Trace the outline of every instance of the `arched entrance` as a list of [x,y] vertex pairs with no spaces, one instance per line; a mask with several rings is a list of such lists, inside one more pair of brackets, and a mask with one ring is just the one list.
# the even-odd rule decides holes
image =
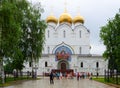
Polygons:
[[66,70],[66,63],[62,62],[64,63],[61,63],[61,70]]
[[66,60],[60,60],[57,65],[57,69],[52,69],[53,72],[62,72],[63,74],[66,73],[72,73],[70,72],[74,73],[73,69],[70,69],[69,62]]
[[68,61],[64,60],[62,60],[58,62],[58,69],[62,70],[66,70],[69,69],[69,65]]

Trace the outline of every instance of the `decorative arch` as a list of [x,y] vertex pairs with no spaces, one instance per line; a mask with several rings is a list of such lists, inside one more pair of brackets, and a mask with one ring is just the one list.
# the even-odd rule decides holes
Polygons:
[[67,45],[63,42],[63,43],[57,46],[53,49],[53,54],[55,54],[55,60],[57,61],[63,59],[61,60],[66,60],[71,61],[71,56],[74,52],[72,48],[71,47]]
[[73,55],[74,53],[75,55],[74,49],[69,45],[63,42],[61,43],[57,45],[56,45],[55,49],[54,47],[52,52],[54,55],[56,51],[59,47],[64,46],[69,48]]
[[69,64],[67,60],[60,60],[58,63],[57,68],[63,70],[69,69]]

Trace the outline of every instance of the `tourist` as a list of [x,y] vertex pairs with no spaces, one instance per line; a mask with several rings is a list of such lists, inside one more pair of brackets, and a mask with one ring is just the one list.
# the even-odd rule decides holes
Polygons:
[[54,76],[52,71],[50,74],[50,84],[54,84]]
[[80,74],[78,71],[77,76],[77,80],[79,80]]
[[62,73],[60,71],[60,79],[62,79]]
[[92,72],[89,79],[92,80]]
[[57,79],[59,79],[60,74],[59,73],[58,71],[56,74]]

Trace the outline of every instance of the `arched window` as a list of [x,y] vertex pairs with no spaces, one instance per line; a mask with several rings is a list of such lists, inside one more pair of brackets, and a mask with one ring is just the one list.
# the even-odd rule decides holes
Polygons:
[[82,48],[80,46],[79,50],[79,54],[81,54]]
[[81,31],[79,31],[79,36],[81,39]]
[[64,29],[63,34],[64,39],[66,37],[66,33]]
[[96,68],[100,67],[99,66],[99,62],[96,62]]
[[47,32],[48,35],[48,39],[50,36],[50,31],[48,29],[48,34]]
[[45,63],[45,67],[49,66],[48,65],[46,61]]
[[48,45],[48,49],[46,50],[48,50],[48,54],[50,54],[50,47]]
[[81,62],[81,68],[83,68],[83,62]]
[[29,65],[29,67],[32,67],[32,62],[30,60]]

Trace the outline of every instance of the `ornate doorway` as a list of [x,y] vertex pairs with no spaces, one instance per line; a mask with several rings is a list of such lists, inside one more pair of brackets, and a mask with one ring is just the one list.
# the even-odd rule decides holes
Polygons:
[[66,63],[62,62],[64,63],[61,63],[61,70],[66,70]]
[[68,61],[64,60],[62,60],[58,62],[58,69],[62,70],[66,70],[69,69],[69,65]]
[[68,61],[66,60],[59,60],[58,64],[57,65],[57,69],[52,69],[53,72],[59,72],[66,73],[67,72],[68,73],[72,73],[70,72],[74,73],[73,69],[70,69],[70,65]]

